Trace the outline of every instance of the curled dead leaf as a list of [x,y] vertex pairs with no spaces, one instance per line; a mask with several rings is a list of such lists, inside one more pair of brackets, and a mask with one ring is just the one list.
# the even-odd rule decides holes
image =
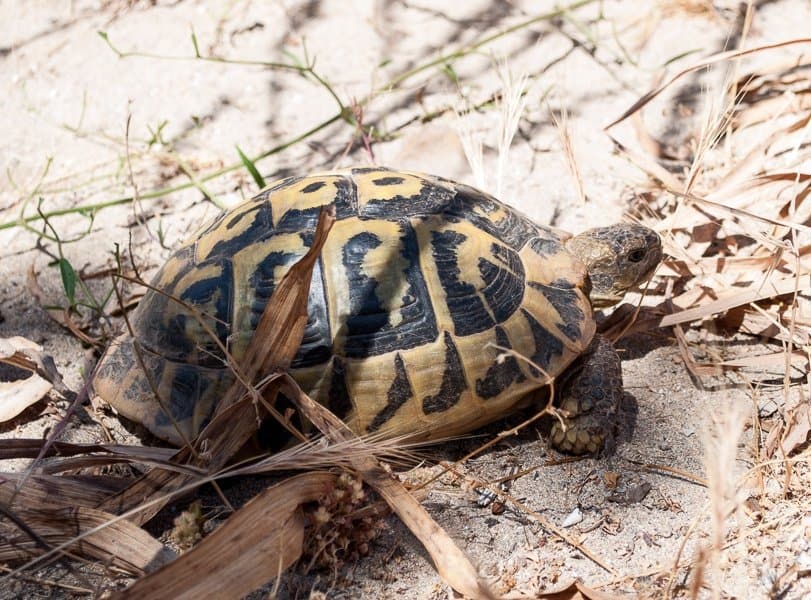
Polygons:
[[[0,381],[0,422],[9,421],[40,400],[52,389],[53,385],[35,372],[33,372],[29,377],[12,381]],[[36,371],[37,367],[37,362],[29,357],[28,353],[41,351],[41,347],[28,339],[18,336],[8,338],[0,338],[0,362],[31,371]]]
[[770,432],[765,445],[766,452],[768,457],[773,456],[779,447],[786,456],[803,444],[809,439],[809,432],[811,432],[811,405],[806,400],[788,410],[785,419],[785,425],[775,426]]
[[8,382],[0,382],[0,422],[6,422],[17,416],[30,406],[34,404],[47,395],[52,388],[52,384],[36,374],[32,374],[29,378]]
[[575,581],[555,590],[539,594],[537,597],[546,600],[616,600],[620,597],[610,594],[604,593],[589,587],[579,581]]

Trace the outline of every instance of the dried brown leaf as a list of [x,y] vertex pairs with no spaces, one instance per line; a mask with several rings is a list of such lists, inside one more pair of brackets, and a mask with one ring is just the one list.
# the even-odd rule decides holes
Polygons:
[[801,403],[788,411],[786,418],[786,424],[785,429],[780,439],[780,444],[785,455],[789,454],[798,447],[804,444],[808,439],[809,433],[811,430],[811,405],[807,401]]
[[[787,354],[783,351],[764,354],[750,355],[732,359],[725,360],[719,363],[721,366],[737,368],[743,367],[756,369],[782,367],[786,367]],[[792,354],[793,362],[803,363],[807,368],[808,362],[808,355],[796,349]]]
[[0,422],[4,422],[12,419],[47,395],[53,385],[35,373],[24,379],[8,382],[0,382]]
[[63,552],[75,553],[107,562],[136,575],[153,570],[173,557],[173,553],[139,527],[123,519],[117,519],[108,513],[87,507],[49,509],[43,508],[34,509],[21,507],[14,511],[4,508],[5,519],[0,522],[0,562],[16,562],[28,560],[40,553],[44,557]]
[[[684,310],[667,315],[661,319],[659,326],[663,327],[698,320],[724,312],[734,307],[766,299],[796,292],[806,292],[811,290],[811,274],[806,273],[801,276],[781,277],[774,277],[762,283],[757,283],[741,290],[737,289],[727,290],[715,300]],[[674,303],[678,303],[678,299],[674,299]]]
[[[784,127],[779,127],[754,147],[744,156],[736,160],[716,186],[713,196],[717,199],[732,197],[737,193],[732,188],[736,186],[748,187],[756,182],[764,163],[769,155],[769,150],[778,142],[786,141],[791,133],[802,132],[807,125],[811,116],[808,115]],[[752,178],[752,183],[747,182],[747,178]]]
[[[360,456],[351,461],[359,475],[380,494],[391,508],[423,545],[431,557],[440,577],[459,593],[472,598],[494,598],[493,593],[468,558],[441,526],[437,524],[420,503],[371,456]],[[281,389],[299,408],[306,417],[332,442],[345,441],[356,437],[349,427],[325,407],[315,402],[302,392],[297,383],[288,375],[283,375]]]
[[43,446],[46,445],[46,440],[39,438],[0,439],[0,460],[23,458],[50,457],[55,456],[73,456],[91,453],[97,454],[102,453],[112,457],[135,461],[146,462],[168,460],[175,453],[174,449],[159,447],[107,444],[81,444],[56,441],[49,444],[45,454],[41,454]]
[[[119,478],[98,476],[59,476],[32,474],[25,478],[21,473],[1,473],[0,478],[0,505],[7,507],[23,507],[33,509],[47,509],[82,506],[89,507],[95,506],[105,498],[121,489],[127,483]],[[23,478],[26,484],[17,489]]]
[[303,503],[317,500],[326,493],[335,480],[334,473],[312,472],[292,477],[263,491],[235,513],[221,526],[191,550],[156,572],[140,579],[116,598],[187,599],[226,597],[237,598],[245,595],[278,576],[301,556],[304,531],[304,519],[299,507]]

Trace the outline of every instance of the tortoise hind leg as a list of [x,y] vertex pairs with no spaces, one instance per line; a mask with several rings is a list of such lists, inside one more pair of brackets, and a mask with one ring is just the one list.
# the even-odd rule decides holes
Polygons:
[[609,340],[597,334],[587,350],[570,369],[564,377],[558,392],[561,399],[558,403],[561,420],[555,419],[551,432],[551,441],[554,447],[562,451],[575,454],[594,453],[613,443],[616,413],[623,395],[622,374],[619,356]]

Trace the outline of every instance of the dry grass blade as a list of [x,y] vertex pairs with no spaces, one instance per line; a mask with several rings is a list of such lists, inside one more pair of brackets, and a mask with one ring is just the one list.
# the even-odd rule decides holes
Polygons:
[[7,509],[2,510],[6,519],[0,522],[0,562],[15,562],[28,559],[54,546],[62,546],[61,552],[75,553],[107,562],[136,575],[154,570],[175,555],[142,529],[126,520],[118,519],[108,513],[87,507],[53,509],[37,508],[21,508],[13,512]]
[[550,111],[550,115],[558,133],[561,143],[565,160],[575,185],[578,200],[581,205],[585,204],[587,200],[581,174],[576,160],[571,132],[569,124],[569,118],[568,111],[564,105],[560,112],[560,119],[556,116],[554,111]]
[[61,456],[73,456],[94,453],[130,460],[148,462],[153,461],[168,460],[176,451],[170,448],[108,444],[81,444],[56,441],[50,444],[44,454],[40,454],[46,441],[39,438],[21,438],[19,439],[6,439],[0,440],[0,460],[20,458],[29,458]]
[[798,38],[777,43],[760,46],[754,48],[721,52],[688,67],[677,73],[664,83],[644,95],[619,117],[604,127],[605,131],[612,128],[642,108],[676,81],[685,75],[717,63],[739,58],[756,53],[798,44],[811,44],[811,38]]
[[[351,469],[353,459],[372,456],[382,458],[390,465],[406,468],[412,467],[422,461],[417,452],[409,448],[408,436],[389,437],[385,436],[366,435],[362,438],[358,437],[343,442],[328,443],[322,438],[315,438],[271,454],[263,458],[244,465],[230,466],[219,474],[223,477],[236,477],[294,471],[340,468]],[[425,442],[414,445],[424,446]]]
[[[437,524],[420,503],[371,456],[360,456],[352,462],[359,475],[380,494],[391,508],[428,551],[440,576],[456,591],[470,598],[494,598],[493,593],[479,575],[475,567],[442,527]],[[291,377],[283,375],[280,390],[294,402],[305,416],[333,443],[353,439],[355,435],[348,426],[327,409],[308,397]]]
[[664,327],[706,318],[739,306],[778,296],[795,293],[795,291],[804,292],[811,290],[811,274],[806,273],[802,276],[774,279],[768,281],[759,286],[754,285],[742,290],[736,288],[717,299],[698,306],[667,315],[661,319],[659,326]]
[[0,506],[9,508],[14,500],[14,507],[23,507],[37,509],[84,506],[89,507],[96,506],[107,497],[121,489],[126,483],[119,478],[111,477],[55,476],[49,475],[33,474],[28,477],[24,486],[19,489],[17,485],[24,475],[17,473],[5,473],[0,476]]
[[304,531],[304,519],[298,507],[303,503],[317,500],[325,494],[337,478],[333,473],[313,472],[292,477],[262,492],[230,517],[228,521],[188,552],[156,572],[140,579],[116,598],[191,599],[206,597],[242,597],[280,574],[301,556]]
[[[307,305],[312,269],[335,219],[335,207],[329,206],[322,210],[310,249],[283,277],[265,308],[261,319],[240,366],[243,373],[248,375],[250,381],[255,381],[259,375],[288,366],[298,350],[307,317]],[[211,421],[196,440],[197,447],[205,449],[201,458],[194,459],[190,448],[184,448],[175,455],[174,460],[177,464],[198,463],[210,472],[218,470],[240,449],[256,430],[259,405],[252,404],[252,397],[245,398],[242,384],[237,382],[229,390]],[[171,499],[171,493],[192,482],[191,476],[169,472],[163,469],[153,469],[127,489],[104,502],[100,508],[119,514],[138,507],[147,499],[154,499],[158,493],[162,500],[153,503],[133,517],[139,523],[145,523]],[[270,394],[274,395],[274,389],[268,389]]]

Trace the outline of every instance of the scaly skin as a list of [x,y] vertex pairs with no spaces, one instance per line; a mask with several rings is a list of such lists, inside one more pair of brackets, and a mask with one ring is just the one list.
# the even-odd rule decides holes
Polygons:
[[612,445],[616,414],[623,395],[622,372],[619,357],[610,340],[598,334],[585,354],[568,370],[563,378],[559,408],[561,419],[554,422],[550,438],[553,445],[559,450],[574,454],[596,453],[604,448],[610,449]]
[[[559,450],[574,454],[595,453],[612,445],[615,426],[615,416],[623,395],[622,371],[619,357],[610,340],[597,334],[586,352],[560,377],[560,400],[558,404],[561,419],[555,421],[551,433],[551,443]],[[566,247],[587,266],[592,285],[590,296],[593,306],[600,308],[612,305],[619,301],[628,290],[646,281],[662,259],[661,241],[656,233],[642,226],[630,224],[619,224],[587,231],[569,240]]]

